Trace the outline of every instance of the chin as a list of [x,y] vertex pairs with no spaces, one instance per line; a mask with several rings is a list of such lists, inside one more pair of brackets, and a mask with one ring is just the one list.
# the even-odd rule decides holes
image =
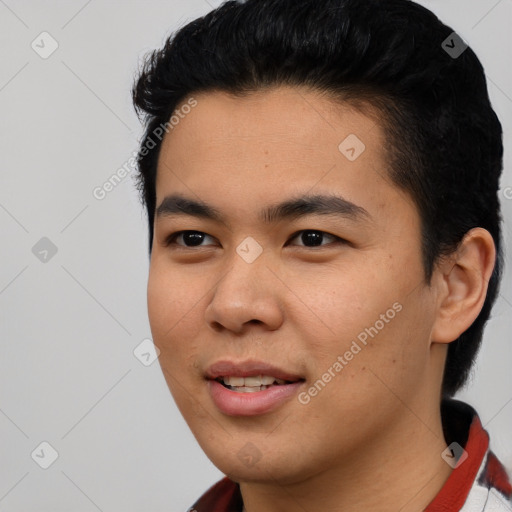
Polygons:
[[257,483],[270,483],[284,485],[299,483],[307,478],[311,472],[304,468],[299,468],[296,454],[290,457],[284,457],[272,448],[268,448],[268,452],[259,451],[249,440],[240,450],[232,445],[224,446],[224,449],[213,449],[203,446],[203,450],[209,459],[218,469],[232,480],[238,483],[246,482]]

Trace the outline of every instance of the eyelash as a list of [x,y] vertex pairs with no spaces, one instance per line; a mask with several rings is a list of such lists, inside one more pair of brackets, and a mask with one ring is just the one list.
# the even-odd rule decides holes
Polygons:
[[[176,238],[183,234],[190,233],[194,233],[208,236],[212,236],[204,232],[193,230],[183,230],[181,231],[175,232],[170,235],[165,239],[164,246],[167,247],[172,246],[176,246],[185,250],[206,247],[202,245],[196,246],[189,246],[178,244],[176,242]],[[319,233],[335,240],[334,244],[349,244],[346,240],[326,232],[319,230],[309,229],[297,231],[290,237],[289,241],[295,239],[301,234],[307,232],[315,233]],[[307,248],[312,249],[317,249],[331,245],[333,243],[309,247],[305,245],[300,245],[299,247]]]

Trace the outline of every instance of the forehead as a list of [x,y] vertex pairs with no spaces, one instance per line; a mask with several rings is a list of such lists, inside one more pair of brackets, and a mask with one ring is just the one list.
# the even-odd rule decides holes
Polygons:
[[189,197],[193,196],[213,205],[229,207],[236,213],[260,212],[262,204],[275,203],[284,197],[302,194],[335,192],[352,202],[375,214],[397,195],[403,197],[403,193],[389,180],[383,132],[379,122],[348,105],[337,102],[317,92],[297,87],[279,87],[241,96],[215,91],[192,95],[197,104],[187,112],[164,138],[158,163],[157,182],[157,207],[168,194],[178,192]]
[[[245,150],[245,143],[252,143],[259,139],[267,145],[278,144],[281,152],[292,151],[298,147],[320,153],[327,149],[338,157],[340,153],[338,146],[348,135],[357,135],[361,141],[372,146],[376,144],[382,147],[384,142],[384,135],[379,124],[377,111],[367,104],[361,103],[365,107],[365,113],[345,102],[336,101],[327,95],[304,87],[294,87],[280,86],[236,96],[222,91],[210,91],[193,95],[196,106],[180,116],[179,122],[164,139],[163,150],[169,145],[184,145],[183,150],[190,149],[190,144],[195,144],[197,148],[222,149],[222,143],[235,140],[237,144],[230,149],[236,153],[239,147]],[[185,100],[175,109],[178,113],[187,105]],[[372,118],[365,114],[369,112],[373,113]],[[174,115],[174,120],[178,120],[178,116]],[[345,152],[345,156],[354,156]]]

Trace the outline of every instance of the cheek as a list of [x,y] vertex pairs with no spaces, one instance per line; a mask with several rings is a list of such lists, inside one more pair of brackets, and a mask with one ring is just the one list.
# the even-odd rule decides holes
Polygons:
[[184,321],[198,312],[201,297],[205,294],[204,281],[202,286],[198,286],[197,280],[184,280],[184,273],[175,271],[156,258],[151,263],[149,274],[147,291],[148,313],[153,335],[163,341],[174,338],[176,332],[181,331]]
[[301,295],[308,309],[300,322],[312,330],[310,340],[317,345],[315,349],[325,345],[326,341],[330,339],[330,343],[335,345],[330,348],[343,349],[348,340],[356,337],[359,333],[379,319],[379,315],[391,307],[396,298],[380,275],[370,267],[357,268],[346,265],[330,269],[320,278],[303,283]]
[[[429,329],[432,320],[428,291],[421,285],[411,292],[412,282],[408,275],[422,275],[410,266],[411,272],[407,275],[389,266],[385,269],[376,261],[374,265],[369,265],[360,273],[356,273],[357,277],[334,273],[317,286],[309,285],[308,303],[313,313],[302,318],[301,323],[308,332],[308,352],[312,355],[313,379],[330,380],[329,387],[334,394],[329,398],[336,400],[343,395],[351,403],[364,402],[382,392],[390,394],[379,380],[379,377],[393,389],[406,388],[423,376],[428,364]],[[380,258],[379,261],[388,263],[388,259]]]
[[173,391],[179,391],[179,387],[170,376],[179,376],[180,380],[195,373],[195,365],[199,354],[200,331],[202,327],[200,312],[204,304],[200,301],[205,292],[204,285],[199,289],[195,289],[193,285],[196,281],[183,282],[183,277],[178,280],[178,274],[152,261],[149,274],[147,293],[148,313],[154,344],[160,349],[159,361],[167,380]]
[[197,316],[198,309],[201,305],[199,299],[204,295],[204,291],[195,293],[194,289],[177,279],[175,273],[153,260],[151,264],[148,281],[147,298],[149,319],[154,343],[160,351],[158,359],[164,377],[175,401],[184,418],[202,417],[204,412],[198,405],[194,386],[198,385],[199,381],[194,377],[197,373],[196,363],[200,355],[199,338],[198,333],[200,326]]

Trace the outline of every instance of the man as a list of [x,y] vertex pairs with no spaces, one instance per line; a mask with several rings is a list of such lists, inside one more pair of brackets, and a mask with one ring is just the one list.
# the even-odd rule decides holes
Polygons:
[[151,263],[148,287],[149,319],[161,366],[176,403],[206,455],[227,476],[195,502],[193,511],[292,511],[511,511],[512,490],[507,472],[489,448],[489,438],[473,408],[451,398],[466,381],[498,289],[502,260],[498,191],[503,152],[501,126],[490,104],[483,69],[474,52],[431,12],[407,0],[250,0],[230,3],[188,24],[148,59],[134,88],[134,104],[146,117],[146,130],[139,154],[140,186],[149,217]]

